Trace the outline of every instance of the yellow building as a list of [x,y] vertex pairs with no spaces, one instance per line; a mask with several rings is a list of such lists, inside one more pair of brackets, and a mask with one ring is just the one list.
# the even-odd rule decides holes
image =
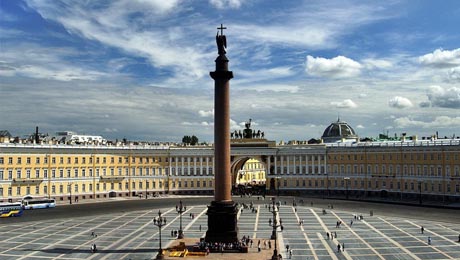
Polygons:
[[[346,196],[350,198],[389,197],[393,199],[407,200],[432,199],[446,202],[453,201],[460,201],[460,139],[445,139],[441,140],[407,140],[372,142],[339,142],[308,145],[276,145],[272,142],[262,140],[232,144],[231,161],[232,185],[255,183],[266,185],[266,192],[297,195],[308,194],[320,194],[324,196]],[[164,145],[150,146],[146,145],[130,146],[47,145],[1,143],[0,148],[0,201],[16,201],[27,195],[53,197],[59,202],[74,200],[115,197],[150,196],[161,194],[213,194],[214,187],[214,171],[214,151],[212,146],[177,147]]]

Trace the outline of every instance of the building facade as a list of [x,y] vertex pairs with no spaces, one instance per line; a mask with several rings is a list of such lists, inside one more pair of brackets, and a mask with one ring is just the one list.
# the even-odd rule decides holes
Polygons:
[[[441,140],[425,140],[366,142],[344,142],[308,145],[276,145],[272,142],[260,140],[256,142],[239,142],[231,147],[231,169],[233,184],[237,186],[239,177],[244,171],[249,177],[246,181],[264,182],[268,193],[295,194],[315,194],[325,196],[345,196],[353,198],[376,197],[399,199],[403,200],[432,199],[447,202],[460,200],[460,139],[445,139]],[[25,196],[50,197],[60,201],[115,197],[152,196],[160,194],[212,194],[214,189],[214,152],[212,146],[195,147],[153,146],[118,146],[51,145],[16,144],[0,144],[0,201],[16,201]]]

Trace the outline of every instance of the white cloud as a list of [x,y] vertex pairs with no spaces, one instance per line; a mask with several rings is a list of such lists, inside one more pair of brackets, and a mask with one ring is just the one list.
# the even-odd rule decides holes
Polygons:
[[413,106],[412,102],[408,99],[404,97],[396,96],[391,99],[390,99],[388,103],[390,107],[402,109],[404,108],[408,108]]
[[198,113],[200,116],[201,117],[210,117],[214,116],[214,109],[206,111],[202,110],[199,110]]
[[236,9],[240,8],[243,2],[243,0],[209,0],[210,4],[219,9],[230,8]]
[[366,128],[362,125],[360,124],[355,127],[359,129],[363,129]]
[[320,76],[336,78],[343,78],[356,76],[361,73],[362,65],[359,63],[353,60],[343,56],[338,56],[334,58],[330,59],[322,58],[320,57],[316,58],[309,55],[308,54],[306,62],[306,70],[308,74],[315,76]]
[[432,120],[434,121],[428,122],[420,121],[412,119],[408,117],[404,117],[398,118],[394,120],[396,127],[401,128],[413,127],[430,128],[436,129],[437,128],[441,128],[460,127],[460,117],[438,116]]
[[382,59],[363,59],[362,62],[364,66],[368,69],[376,69],[374,68],[380,69],[384,69],[391,68],[393,65],[391,61]]
[[452,68],[448,71],[447,75],[448,81],[455,82],[460,82],[460,67],[455,67],[457,68]]
[[444,67],[451,67],[460,65],[460,48],[450,51],[448,50],[438,49],[433,52],[419,57],[419,61],[421,64],[430,66],[443,68]]
[[346,99],[340,102],[331,102],[331,105],[333,105],[337,107],[338,108],[355,108],[358,106],[350,99]]
[[456,87],[452,87],[445,89],[439,86],[434,85],[429,88],[427,95],[428,99],[432,106],[436,107],[453,108],[460,108],[460,88]]

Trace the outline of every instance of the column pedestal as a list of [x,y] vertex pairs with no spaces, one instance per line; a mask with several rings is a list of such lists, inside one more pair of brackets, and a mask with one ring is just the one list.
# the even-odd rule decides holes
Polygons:
[[208,230],[206,233],[205,242],[219,242],[230,243],[239,241],[238,237],[237,216],[238,211],[235,202],[231,201],[227,202],[217,201],[212,201],[210,206],[208,206],[208,212],[207,210],[208,220]]

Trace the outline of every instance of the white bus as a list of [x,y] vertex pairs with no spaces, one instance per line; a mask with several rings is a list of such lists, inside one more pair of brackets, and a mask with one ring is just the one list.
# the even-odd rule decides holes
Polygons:
[[56,207],[56,203],[55,199],[49,199],[43,198],[45,199],[30,199],[22,200],[22,205],[23,209],[33,209],[48,208],[52,208]]

